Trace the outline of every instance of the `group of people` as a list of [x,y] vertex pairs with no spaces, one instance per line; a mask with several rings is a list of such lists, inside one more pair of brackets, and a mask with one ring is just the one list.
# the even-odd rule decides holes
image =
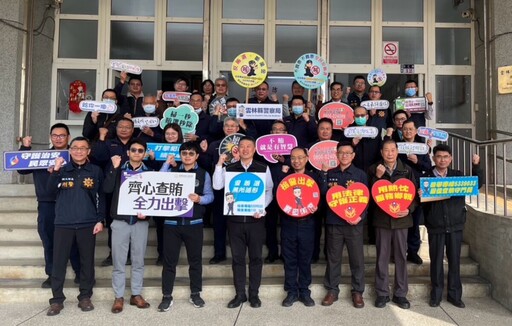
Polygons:
[[[259,293],[263,264],[283,260],[285,273],[284,290],[288,293],[281,305],[289,307],[298,300],[306,306],[315,306],[309,287],[311,283],[311,264],[318,261],[322,250],[327,262],[324,280],[326,294],[321,304],[328,307],[338,300],[343,246],[348,247],[353,307],[364,308],[364,223],[368,226],[368,243],[376,245],[377,256],[375,276],[376,307],[383,307],[390,301],[388,266],[391,258],[395,265],[393,301],[404,310],[411,306],[408,300],[407,261],[423,264],[418,252],[420,246],[419,225],[422,213],[429,233],[432,287],[429,305],[434,307],[440,304],[444,284],[443,257],[445,245],[449,266],[447,299],[456,306],[463,307],[459,265],[465,210],[464,197],[455,197],[421,204],[417,198],[408,208],[398,212],[399,219],[392,217],[372,201],[354,225],[342,219],[326,204],[325,195],[330,187],[361,182],[369,188],[379,180],[409,179],[417,186],[421,176],[441,177],[462,175],[461,171],[450,170],[452,153],[446,144],[433,147],[433,167],[429,155],[399,154],[397,142],[418,142],[417,128],[431,118],[433,107],[432,94],[426,93],[427,107],[425,112],[413,113],[402,110],[369,110],[359,105],[366,100],[379,100],[382,94],[379,85],[367,88],[364,76],[355,76],[351,91],[344,101],[342,84],[336,81],[330,84],[330,101],[314,103],[304,100],[304,89],[295,81],[291,86],[292,96],[283,96],[283,120],[245,120],[235,118],[238,99],[229,97],[227,80],[223,77],[203,82],[201,91],[193,91],[188,102],[200,117],[194,133],[183,133],[179,123],[169,123],[163,130],[158,127],[134,128],[133,117],[161,117],[165,109],[180,106],[180,101],[165,102],[160,95],[144,94],[142,78],[121,73],[120,83],[113,89],[105,89],[101,101],[118,104],[116,114],[89,112],[84,120],[83,136],[70,140],[69,128],[62,122],[51,126],[50,137],[53,149],[70,149],[70,163],[58,158],[49,170],[33,170],[38,204],[38,228],[44,247],[47,279],[41,286],[52,288],[53,295],[47,315],[52,316],[61,312],[65,298],[63,290],[67,260],[71,260],[80,287],[79,306],[84,312],[94,309],[91,299],[94,282],[94,259],[95,235],[108,227],[111,253],[101,264],[105,266],[113,265],[112,284],[115,298],[111,311],[116,314],[124,310],[125,264],[131,264],[131,290],[130,305],[146,309],[151,305],[142,297],[144,268],[150,217],[140,213],[133,216],[117,214],[121,175],[126,171],[142,172],[149,171],[195,173],[195,191],[187,196],[194,206],[192,217],[153,217],[157,229],[158,254],[157,265],[162,265],[162,299],[157,310],[168,311],[173,303],[173,290],[181,244],[186,246],[190,283],[190,301],[196,308],[206,305],[200,294],[202,290],[202,263],[203,225],[212,223],[214,231],[214,255],[208,263],[217,264],[226,260],[227,232],[231,251],[233,278],[236,295],[228,304],[228,308],[235,308],[248,300],[252,308],[261,307]],[[223,214],[226,172],[264,173],[265,177],[265,210],[246,216]],[[280,180],[293,173],[304,173],[315,180],[321,191],[321,203],[305,217],[294,219],[281,210],[276,199],[276,190]],[[376,126],[380,133],[374,138],[348,138],[333,128],[333,120],[319,117],[318,112],[323,104],[342,101],[354,109],[354,126]],[[294,134],[298,144],[288,155],[272,155],[278,163],[269,163],[256,153],[256,138],[268,134]],[[308,148],[322,140],[338,141],[336,150],[339,166],[316,171],[308,162]],[[165,161],[157,161],[153,152],[148,150],[147,143],[179,143],[180,161],[170,154]],[[238,153],[234,158],[218,151],[223,138],[236,133],[244,134],[238,144]],[[275,95],[269,97],[269,84],[265,81],[257,87],[249,103],[279,103]],[[419,91],[416,82],[411,80],[405,84],[405,96],[415,97]],[[189,92],[187,78],[179,78],[174,85],[176,91]],[[473,158],[473,173],[482,182],[479,158],[476,154]],[[31,136],[25,136],[21,150],[31,150]],[[249,258],[249,287],[246,291],[246,250]],[[325,246],[321,248],[320,237],[325,229]],[[263,260],[263,244],[268,247],[268,256]],[[277,231],[280,226],[280,253]],[[125,96],[123,90],[127,82],[129,87]]]

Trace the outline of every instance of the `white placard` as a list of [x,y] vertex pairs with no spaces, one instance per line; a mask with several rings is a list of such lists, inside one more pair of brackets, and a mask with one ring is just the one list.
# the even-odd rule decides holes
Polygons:
[[143,172],[139,173],[129,172],[123,172],[119,194],[118,209],[117,213],[120,215],[136,215],[140,213],[146,216],[185,217],[192,217],[193,213],[193,203],[188,197],[190,193],[195,193],[196,173],[166,172]]
[[110,65],[113,70],[120,71],[124,71],[128,73],[139,75],[140,75],[143,71],[141,67],[133,64],[125,63],[127,62],[117,61],[115,60],[110,62]]
[[167,91],[162,94],[162,100],[167,101],[172,101],[177,100],[180,102],[185,103],[189,103],[190,99],[191,93],[187,92],[181,92]]
[[366,101],[362,101],[360,105],[368,110],[373,110],[371,109],[380,110],[384,110],[389,108],[389,101],[385,100],[368,100]]
[[371,126],[367,126],[369,127],[349,127],[344,130],[344,135],[348,138],[354,138],[358,137],[365,138],[376,138],[379,133],[378,128]]
[[89,112],[97,112],[111,114],[115,113],[117,110],[117,105],[114,103],[110,103],[99,101],[94,101],[84,100],[80,102],[79,106],[82,111]]
[[426,154],[429,152],[429,147],[428,145],[423,143],[409,142],[398,142],[397,144],[398,148],[398,152],[401,154],[417,154],[421,155]]
[[247,216],[252,216],[256,213],[264,214],[265,210],[265,193],[266,177],[265,173],[233,172],[225,172],[224,215]]
[[237,104],[236,110],[237,108],[236,118],[258,120],[277,120],[283,118],[282,111],[282,104],[261,104],[257,103],[251,104],[244,104]]
[[139,128],[141,129],[146,126],[151,128],[160,126],[160,119],[157,117],[136,117],[132,119],[135,128]]

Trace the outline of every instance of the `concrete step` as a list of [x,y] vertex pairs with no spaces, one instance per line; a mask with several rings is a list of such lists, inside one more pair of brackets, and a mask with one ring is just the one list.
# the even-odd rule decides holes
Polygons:
[[10,213],[18,211],[37,211],[37,202],[35,198],[31,196],[27,197],[18,196],[16,197],[0,197],[0,212],[5,212]]
[[30,197],[30,196],[35,198],[35,189],[33,184],[4,184],[0,185],[0,197]]
[[[1,280],[0,285],[0,304],[4,303],[27,302],[47,303],[51,295],[51,290],[39,288],[44,279],[31,279],[29,280]],[[206,301],[221,300],[227,302],[232,299],[235,293],[231,278],[204,278],[202,296]],[[284,298],[286,294],[283,289],[283,277],[263,277],[259,293],[264,305],[266,300],[274,298]],[[490,284],[480,277],[462,277],[463,289],[463,298],[471,297],[471,298],[488,296],[490,292]],[[428,276],[418,276],[409,278],[409,291],[407,297],[411,300],[429,300],[430,280]],[[158,305],[162,296],[161,291],[161,278],[146,278],[144,282],[143,296],[154,306]],[[94,289],[93,301],[113,300],[114,296],[111,286],[111,280],[98,280]],[[189,281],[188,277],[176,277],[173,295],[174,299],[187,299],[190,294]],[[313,298],[318,304],[325,295],[322,277],[313,277],[311,288]],[[78,294],[78,289],[70,279],[65,286],[64,293],[70,302],[75,302]],[[343,277],[340,286],[340,298],[350,301],[350,277]],[[364,297],[367,299],[375,297],[372,277],[367,277]],[[127,279],[125,298],[130,296],[130,283]]]
[[[0,263],[0,279],[41,279],[46,277],[43,260],[2,260]],[[232,274],[231,263],[231,259],[216,265],[208,265],[209,258],[203,258],[203,277],[208,278],[231,278]],[[477,276],[479,273],[479,264],[469,258],[462,258],[460,268],[462,276]],[[416,265],[409,262],[407,266],[409,276],[429,276],[430,268],[430,262],[426,259],[422,265]],[[279,263],[269,264],[264,264],[263,269],[263,274],[266,277],[284,277],[284,270],[283,265],[280,260]],[[155,266],[155,259],[145,259],[145,278],[158,278],[161,276],[162,266]],[[96,259],[96,279],[110,279],[112,272],[112,266],[105,267],[101,266],[101,260]],[[312,265],[312,275],[316,277],[323,277],[325,273],[326,263],[323,259]],[[186,259],[180,259],[177,269],[177,277],[188,277],[188,264]],[[376,258],[369,258],[365,260],[365,275],[369,276],[375,274]],[[350,268],[348,263],[348,259],[343,260],[341,270],[343,275],[350,275]],[[67,279],[73,279],[75,275],[70,265],[67,270]],[[394,264],[389,264],[389,274],[394,276]],[[131,274],[131,268],[127,265],[126,272],[128,278]],[[445,275],[447,272],[448,266],[445,260],[444,265]]]
[[[43,257],[43,249],[40,241],[0,241],[0,260],[5,259],[35,259]],[[106,244],[106,240],[98,240],[96,246],[95,257],[103,259],[109,255],[109,249]],[[158,255],[155,241],[149,241],[148,244],[145,258],[152,259],[156,259]],[[202,253],[203,257],[213,257],[214,250],[213,245],[213,241],[206,240],[204,243]],[[376,250],[375,245],[364,245],[364,254],[366,258],[376,258]],[[419,253],[421,257],[428,257],[428,244],[423,243],[420,249]],[[469,245],[462,243],[461,256],[463,258],[469,257]],[[184,258],[186,257],[186,251],[184,246],[182,246],[180,255]],[[228,243],[226,252],[227,257],[231,257],[231,251]],[[263,255],[265,258],[268,254],[268,250],[265,245],[263,248]],[[346,247],[343,253],[343,257],[348,257]]]

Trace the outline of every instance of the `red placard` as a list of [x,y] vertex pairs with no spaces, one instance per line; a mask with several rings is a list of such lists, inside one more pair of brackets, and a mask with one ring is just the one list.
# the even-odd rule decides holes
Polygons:
[[361,215],[366,208],[369,202],[369,190],[365,184],[356,181],[346,188],[342,186],[338,185],[329,188],[326,196],[326,200],[329,208],[341,218],[351,224],[355,225],[361,221]]
[[330,118],[333,122],[333,129],[343,129],[345,128],[354,122],[354,114],[353,110],[349,105],[342,103],[337,103],[332,102],[324,105],[319,111],[319,119],[324,118]]
[[337,157],[336,149],[338,142],[331,140],[325,140],[317,143],[310,147],[308,152],[309,158],[309,162],[312,166],[318,170],[322,170],[322,164],[325,163],[329,169],[334,168],[339,165],[339,161]]
[[295,218],[303,218],[313,213],[317,210],[320,197],[320,191],[318,185],[312,177],[306,174],[294,173],[284,178],[279,184],[277,191],[277,201],[280,208],[288,215]]
[[372,187],[372,196],[377,205],[388,214],[394,218],[398,218],[398,212],[406,210],[411,204],[415,197],[416,189],[412,181],[408,179],[403,178],[392,183],[387,180],[377,180]]

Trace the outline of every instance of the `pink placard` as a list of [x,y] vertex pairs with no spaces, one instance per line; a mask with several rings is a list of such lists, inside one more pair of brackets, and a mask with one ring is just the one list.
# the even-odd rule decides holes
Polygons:
[[297,140],[295,136],[288,134],[272,134],[259,137],[256,142],[256,147],[257,153],[265,158],[268,162],[273,163],[278,163],[272,156],[272,154],[281,155],[290,155],[291,150],[298,145]]
[[350,124],[354,122],[354,116],[353,109],[349,105],[342,103],[328,103],[323,106],[319,111],[319,118],[330,118],[333,122],[333,129],[339,129],[337,130],[343,129],[350,125]]

